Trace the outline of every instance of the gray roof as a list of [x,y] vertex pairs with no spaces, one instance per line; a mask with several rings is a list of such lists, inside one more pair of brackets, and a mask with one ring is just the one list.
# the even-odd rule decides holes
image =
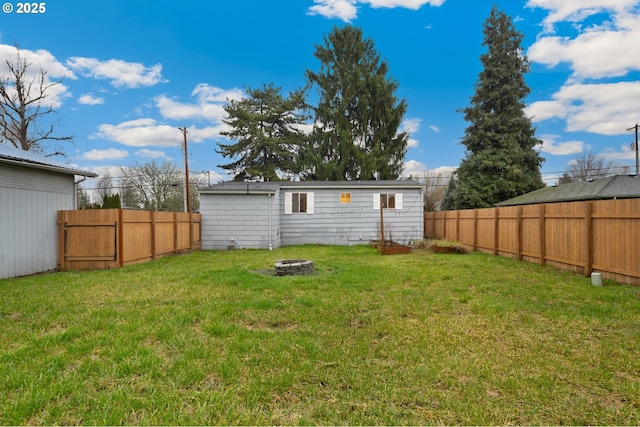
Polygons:
[[0,163],[11,164],[20,166],[29,167],[34,169],[47,170],[69,175],[79,175],[89,177],[97,177],[98,175],[94,173],[74,168],[69,165],[39,155],[32,152],[21,150],[4,143],[0,143]]
[[577,182],[542,188],[526,194],[498,203],[497,206],[508,206],[534,204],[575,201],[592,200],[633,198],[640,198],[640,176],[618,175],[601,179],[584,182]]
[[198,191],[201,193],[215,193],[258,194],[273,194],[279,189],[316,189],[325,188],[344,189],[367,188],[410,188],[421,189],[424,185],[412,180],[382,180],[360,181],[352,180],[354,181],[286,181],[252,182],[228,181],[202,188]]

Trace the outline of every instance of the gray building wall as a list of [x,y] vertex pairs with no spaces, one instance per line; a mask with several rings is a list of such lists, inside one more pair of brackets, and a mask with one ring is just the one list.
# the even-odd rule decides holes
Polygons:
[[[347,245],[366,244],[371,240],[380,239],[380,210],[373,207],[373,195],[381,193],[402,193],[402,209],[384,209],[385,238],[404,244],[423,239],[423,209],[422,194],[419,189],[401,188],[333,188],[329,189],[315,188],[282,188],[280,202],[282,245],[291,245],[311,243],[318,244]],[[314,208],[312,214],[298,213],[285,214],[284,195],[288,192],[314,192]],[[340,198],[340,193],[350,193],[351,202],[342,204]]]
[[280,227],[279,204],[274,194],[209,194],[200,196],[200,212],[202,216],[202,249],[264,249],[275,248],[281,246],[280,235]]
[[[202,241],[203,249],[253,248],[260,249],[276,248],[283,245],[314,244],[347,245],[366,244],[371,240],[380,239],[380,210],[374,207],[374,194],[402,194],[402,208],[384,210],[385,238],[404,244],[423,239],[423,207],[422,192],[420,188],[403,186],[391,187],[370,186],[354,187],[331,184],[328,188],[316,183],[308,187],[297,183],[293,185],[279,185],[268,193],[229,192],[229,186],[216,192],[204,192],[200,194],[200,212],[202,216]],[[308,213],[285,213],[287,193],[313,193],[313,210]],[[340,193],[350,193],[350,203],[341,203]]]
[[14,166],[0,164],[0,278],[9,278],[53,270],[57,269],[57,211],[75,209],[74,203],[75,199],[74,176],[53,173]]

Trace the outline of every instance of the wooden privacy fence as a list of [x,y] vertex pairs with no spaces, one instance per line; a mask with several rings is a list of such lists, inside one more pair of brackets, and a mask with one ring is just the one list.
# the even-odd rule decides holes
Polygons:
[[623,283],[640,286],[640,257],[639,251],[640,231],[640,199],[625,199],[558,203],[455,211],[427,212],[424,216],[425,237],[454,240],[472,249],[541,264],[548,264],[564,269],[570,269],[589,277],[593,271],[601,272],[603,276]]
[[116,209],[98,209],[94,210],[72,210],[58,211],[58,271],[111,269],[147,261],[170,254],[201,249],[201,215],[197,213],[160,212]]

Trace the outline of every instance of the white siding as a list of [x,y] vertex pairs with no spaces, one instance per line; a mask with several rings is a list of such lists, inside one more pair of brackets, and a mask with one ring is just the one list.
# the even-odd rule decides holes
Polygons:
[[[340,193],[345,193],[346,189],[324,189],[314,188],[314,215],[292,213],[281,217],[282,245],[289,245],[310,243],[347,245],[366,244],[371,240],[379,239],[380,212],[379,207],[379,192],[396,193],[396,209],[384,209],[383,214],[385,225],[385,239],[391,238],[400,243],[421,240],[423,236],[423,211],[422,196],[419,189],[390,189],[382,191],[365,188],[347,189],[351,194],[351,203],[340,203]],[[279,211],[284,214],[285,204],[283,199]],[[378,193],[378,209],[375,209],[376,198],[372,195]],[[402,194],[399,199],[397,194]]]
[[0,278],[6,278],[27,275],[57,269],[57,211],[74,209],[74,176],[43,172],[30,169],[0,165]]
[[274,195],[260,194],[200,194],[200,212],[202,216],[202,249],[268,249],[270,244],[273,248],[280,247],[280,210],[281,206]]

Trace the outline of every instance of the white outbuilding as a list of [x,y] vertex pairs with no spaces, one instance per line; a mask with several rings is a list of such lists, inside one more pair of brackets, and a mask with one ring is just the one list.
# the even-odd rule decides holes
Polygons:
[[0,279],[28,275],[57,269],[57,210],[72,210],[76,208],[76,193],[77,177],[97,177],[95,173],[84,171],[33,153],[21,150],[5,144],[0,144]]

